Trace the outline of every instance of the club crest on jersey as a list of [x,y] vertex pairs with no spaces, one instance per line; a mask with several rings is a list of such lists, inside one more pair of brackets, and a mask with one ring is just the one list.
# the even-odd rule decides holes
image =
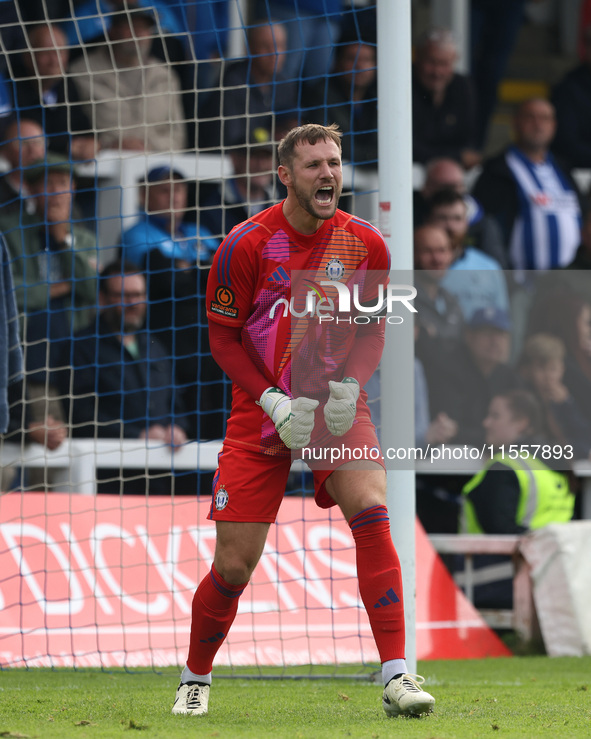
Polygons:
[[227,505],[229,500],[229,496],[227,491],[223,485],[218,488],[218,489],[215,495],[214,503],[216,510],[220,511],[224,509]]
[[327,264],[325,268],[325,273],[327,277],[331,280],[335,281],[339,280],[344,276],[345,272],[345,268],[342,262],[336,258],[332,258]]

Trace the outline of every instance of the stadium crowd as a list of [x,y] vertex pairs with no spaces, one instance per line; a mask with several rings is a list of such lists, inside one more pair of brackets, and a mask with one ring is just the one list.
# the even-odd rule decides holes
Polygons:
[[[103,0],[77,4],[32,2],[21,8],[23,24],[11,20],[9,3],[4,3],[2,34],[5,62],[0,81],[0,152],[6,165],[0,181],[0,226],[14,280],[24,361],[23,403],[15,403],[5,440],[27,437],[55,448],[68,436],[155,436],[172,445],[223,436],[228,385],[210,356],[204,308],[207,271],[217,247],[233,227],[283,195],[273,171],[273,146],[294,123],[338,121],[343,134],[343,157],[358,168],[378,169],[375,5],[332,1],[320,15],[312,2],[304,19],[295,20],[287,2],[253,2],[244,59],[227,59],[227,3],[214,3],[221,18],[202,17],[204,3]],[[589,456],[591,361],[591,219],[586,199],[571,175],[572,168],[589,166],[588,109],[580,110],[589,82],[591,35],[585,29],[582,64],[563,79],[549,99],[525,99],[514,108],[512,141],[492,156],[485,156],[486,134],[492,112],[490,79],[479,87],[480,66],[471,75],[456,73],[457,47],[449,30],[432,28],[415,39],[412,86],[413,160],[425,167],[425,184],[415,192],[415,264],[417,289],[417,443],[484,444],[493,400],[516,390],[527,392],[540,411],[535,434],[557,444],[572,444],[578,458]],[[120,158],[136,153],[159,153],[169,162],[150,167],[136,185],[139,197],[137,217],[122,226],[118,243],[101,243],[97,226],[97,179],[77,174],[107,150]],[[429,531],[456,531],[463,483],[429,477],[418,482],[418,512]],[[225,154],[231,161],[233,175],[214,183],[198,184],[173,165],[172,155]],[[492,3],[518,30],[517,3]],[[489,77],[499,80],[509,53],[505,48]],[[472,0],[475,20],[487,4]],[[113,266],[121,270],[115,288]],[[118,262],[106,259],[116,249]]]

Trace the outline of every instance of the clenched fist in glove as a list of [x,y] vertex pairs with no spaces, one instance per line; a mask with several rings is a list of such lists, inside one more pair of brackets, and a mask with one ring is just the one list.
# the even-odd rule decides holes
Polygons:
[[324,414],[326,425],[331,434],[335,436],[341,436],[351,429],[356,413],[356,404],[359,397],[360,390],[358,382],[353,378],[347,377],[341,382],[329,381],[330,395],[328,400],[324,408]]
[[272,420],[281,439],[289,449],[301,449],[309,444],[314,424],[314,411],[318,405],[319,401],[303,397],[292,399],[279,388],[271,387],[264,391],[258,403]]

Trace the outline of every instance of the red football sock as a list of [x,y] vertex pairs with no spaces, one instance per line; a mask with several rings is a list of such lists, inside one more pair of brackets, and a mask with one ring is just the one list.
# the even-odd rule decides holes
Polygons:
[[405,629],[401,571],[399,559],[391,538],[388,514],[386,506],[378,505],[365,510],[350,519],[349,523],[356,545],[356,559],[358,580],[361,597],[367,612],[380,657],[382,663],[394,659],[405,659]]
[[187,665],[191,672],[202,675],[207,675],[211,671],[214,658],[226,637],[237,613],[239,598],[248,583],[237,585],[232,585],[224,581],[212,565],[211,571],[201,582],[195,593],[192,604],[192,618],[189,650]]

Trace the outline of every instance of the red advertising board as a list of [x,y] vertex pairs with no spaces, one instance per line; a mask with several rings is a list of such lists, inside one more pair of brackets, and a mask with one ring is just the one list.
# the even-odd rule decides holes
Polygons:
[[[198,583],[210,568],[214,547],[214,526],[206,518],[210,498],[146,498],[52,494],[8,494],[0,497],[0,666],[158,666],[184,664],[188,640],[192,595]],[[312,499],[286,498],[253,579],[241,599],[239,613],[229,637],[218,656],[216,664],[267,665],[379,662],[365,613],[360,603],[355,574],[355,559],[350,530],[337,511],[318,510]],[[419,525],[417,529],[417,659],[499,656],[509,653],[456,587]]]

